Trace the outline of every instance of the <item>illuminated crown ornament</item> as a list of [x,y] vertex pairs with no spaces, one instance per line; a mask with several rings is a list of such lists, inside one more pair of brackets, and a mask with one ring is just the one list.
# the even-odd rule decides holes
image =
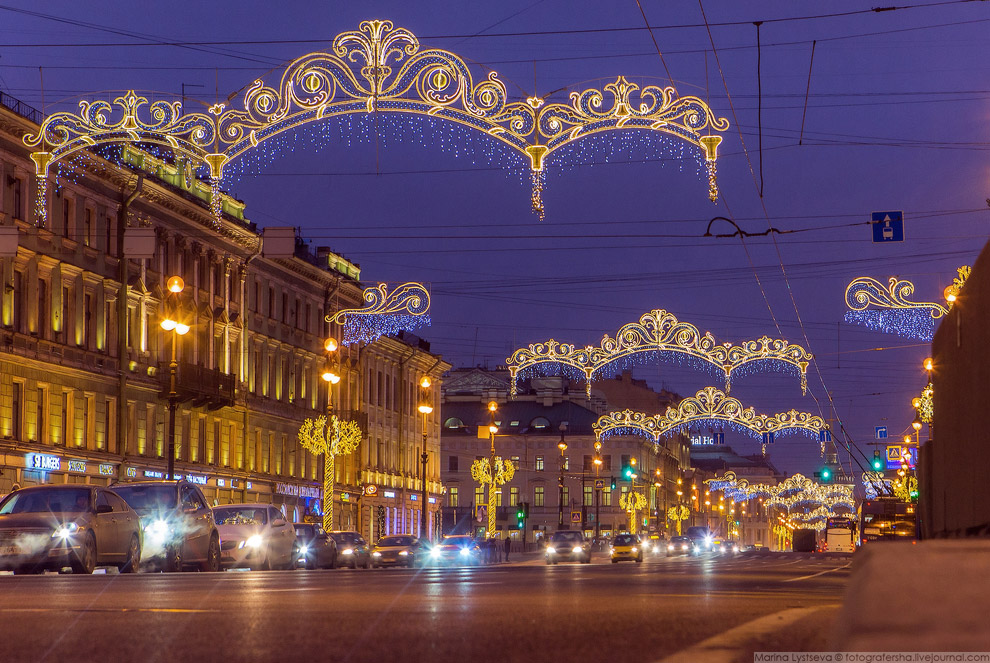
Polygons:
[[[337,34],[329,50],[306,54],[287,64],[276,87],[258,79],[248,86],[238,107],[215,104],[204,113],[181,114],[181,102],[156,101],[149,106],[146,120],[138,113],[149,101],[131,91],[113,101],[81,101],[79,113],[57,112],[45,119],[38,133],[24,136],[26,145],[40,149],[32,154],[40,184],[47,182],[50,166],[79,151],[111,143],[136,143],[166,147],[208,169],[214,196],[218,196],[224,165],[270,139],[293,129],[332,118],[373,113],[398,113],[445,120],[480,132],[517,152],[535,174],[543,172],[548,155],[583,138],[601,132],[636,130],[672,138],[698,147],[707,172],[710,198],[717,201],[717,149],[729,124],[726,118],[717,118],[705,102],[694,96],[679,97],[674,87],[638,86],[621,76],[601,90],[593,88],[571,93],[569,103],[547,103],[539,96],[510,102],[505,85],[494,71],[476,79],[462,58],[446,50],[422,47],[415,34],[386,20],[361,21],[358,30]],[[542,216],[542,178],[533,175],[533,210]],[[43,190],[35,207],[43,213],[47,206]],[[213,209],[219,224],[219,203]]]
[[363,298],[367,305],[359,309],[342,309],[325,318],[329,323],[342,325],[341,344],[348,345],[359,342],[370,343],[382,336],[395,334],[402,330],[410,330],[431,324],[428,314],[430,306],[430,296],[425,286],[415,282],[407,282],[395,288],[389,294],[387,284],[382,283],[364,290]]
[[845,300],[849,309],[844,316],[845,322],[861,325],[882,332],[930,342],[934,335],[935,321],[946,315],[961,291],[971,271],[971,267],[963,266],[957,269],[957,278],[942,292],[946,301],[945,305],[935,302],[917,302],[909,299],[916,289],[913,283],[895,276],[889,278],[887,287],[872,277],[857,277],[846,287]]
[[572,374],[586,381],[586,393],[590,399],[591,383],[602,369],[623,361],[680,358],[706,363],[724,373],[728,392],[733,372],[758,362],[777,367],[793,368],[800,374],[802,394],[807,390],[807,367],[814,356],[801,347],[782,339],[773,339],[766,336],[738,344],[718,343],[710,332],[702,332],[692,324],[680,321],[665,309],[654,309],[640,317],[639,322],[626,324],[612,337],[605,335],[599,347],[589,345],[582,348],[552,339],[515,350],[506,362],[511,378],[511,395],[516,395],[518,375],[543,367]]
[[694,396],[683,399],[676,407],[669,407],[663,414],[650,416],[643,413],[626,410],[603,415],[592,425],[598,439],[620,434],[640,434],[653,440],[656,449],[659,444],[659,439],[668,433],[683,430],[698,422],[717,424],[727,423],[741,431],[749,432],[758,437],[793,431],[817,436],[829,428],[827,424],[820,416],[794,410],[770,415],[759,414],[751,407],[744,407],[740,401],[727,395],[717,388],[709,386],[702,389]]

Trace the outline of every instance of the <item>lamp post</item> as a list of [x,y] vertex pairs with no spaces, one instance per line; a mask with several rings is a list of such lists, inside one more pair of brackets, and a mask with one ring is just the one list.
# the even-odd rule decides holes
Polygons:
[[[335,433],[334,408],[332,393],[333,386],[341,380],[338,370],[338,358],[337,351],[339,347],[337,340],[329,335],[324,342],[325,356],[325,363],[322,378],[327,384],[327,420],[329,428],[328,432],[332,435]],[[329,494],[330,505],[326,503],[328,499],[328,492],[324,489],[323,519],[326,532],[332,530],[333,514],[332,490]],[[333,459],[328,448],[324,461],[324,474],[335,471]],[[329,480],[332,484],[336,479],[332,475]],[[324,480],[325,487],[328,479],[325,475]]]
[[491,477],[489,485],[488,496],[488,521],[486,538],[493,539],[495,535],[496,512],[497,502],[494,497],[494,492],[496,484],[495,441],[495,435],[498,430],[496,423],[495,416],[498,406],[497,401],[490,401],[487,406],[490,413],[489,435],[490,439],[490,454],[489,465]]
[[178,337],[187,334],[191,327],[179,320],[180,307],[177,296],[184,290],[184,280],[178,276],[172,276],[167,281],[167,300],[166,313],[160,324],[164,331],[172,331],[171,357],[169,365],[169,387],[168,402],[169,418],[168,441],[167,479],[174,480],[175,440],[175,421],[178,397],[177,388],[177,347]]
[[430,377],[424,376],[420,382],[421,393],[418,409],[423,416],[423,425],[422,429],[423,443],[421,458],[422,468],[422,489],[421,522],[421,533],[427,541],[431,540],[428,528],[428,507],[427,474],[428,458],[427,445],[428,433],[427,422],[428,416],[433,410],[429,397],[428,389],[431,385]]
[[564,432],[562,430],[560,440],[558,444],[560,451],[559,478],[558,485],[559,489],[558,512],[558,529],[564,529],[564,453],[568,447],[565,438]]
[[601,488],[599,488],[600,472],[603,462],[600,452],[603,444],[599,441],[595,441],[595,451],[594,462],[596,473],[595,486],[594,490],[595,498],[595,536],[596,542],[600,537],[600,498]]

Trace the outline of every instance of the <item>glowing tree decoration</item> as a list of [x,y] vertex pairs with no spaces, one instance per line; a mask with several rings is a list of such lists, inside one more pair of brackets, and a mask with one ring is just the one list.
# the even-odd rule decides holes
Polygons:
[[682,533],[682,522],[690,517],[690,509],[685,505],[676,505],[669,508],[667,512],[667,520],[670,521],[675,522],[677,534],[679,537]]
[[757,414],[753,407],[745,408],[739,400],[727,395],[716,387],[705,387],[693,397],[685,398],[675,407],[669,407],[664,414],[651,416],[629,410],[603,415],[592,425],[599,439],[618,434],[641,434],[653,440],[655,449],[659,446],[659,439],[668,433],[685,429],[698,422],[721,424],[726,423],[741,431],[749,432],[758,437],[793,431],[817,436],[829,428],[821,417],[806,412],[790,411],[771,415]]
[[[505,86],[494,71],[477,81],[462,57],[438,48],[422,48],[416,35],[385,20],[362,21],[358,30],[337,34],[329,51],[306,54],[287,65],[276,88],[256,79],[244,92],[240,109],[218,102],[205,113],[182,114],[181,102],[157,101],[149,105],[148,120],[137,112],[149,102],[131,91],[109,103],[81,101],[79,114],[59,111],[46,119],[38,133],[23,137],[28,146],[42,148],[32,154],[40,184],[46,180],[51,165],[77,152],[100,145],[126,142],[161,146],[208,169],[214,193],[218,193],[224,165],[267,140],[304,125],[353,114],[396,113],[442,119],[478,131],[520,153],[533,174],[533,210],[542,213],[542,176],[547,158],[556,150],[597,133],[616,131],[645,131],[698,146],[708,174],[710,199],[717,200],[716,165],[718,147],[729,124],[725,118],[716,118],[707,104],[695,96],[680,97],[673,86],[638,86],[621,76],[602,90],[594,88],[571,93],[568,103],[548,103],[540,96],[510,102]],[[43,212],[48,207],[43,199],[37,206]]]
[[629,516],[629,533],[636,534],[638,530],[637,513],[645,509],[647,505],[647,499],[643,494],[636,492],[628,492],[620,496],[620,506]]
[[492,464],[489,458],[484,458],[474,461],[471,468],[471,475],[480,485],[488,487],[487,516],[488,514],[487,535],[490,538],[495,536],[496,513],[498,502],[495,496],[498,487],[510,481],[514,475],[515,467],[511,460],[505,460],[498,456],[494,456],[494,472],[492,472]]
[[933,396],[934,390],[933,383],[929,382],[922,391],[920,396],[917,400],[917,404],[918,416],[922,422],[931,424],[933,422],[934,412]]
[[785,340],[766,337],[745,341],[738,345],[717,342],[710,332],[702,332],[692,324],[679,321],[674,315],[663,309],[654,309],[641,317],[637,323],[630,323],[619,329],[614,338],[605,335],[599,347],[589,346],[581,348],[552,339],[516,350],[506,361],[511,377],[511,394],[516,395],[517,379],[521,372],[529,372],[543,366],[559,372],[570,372],[585,379],[587,395],[590,399],[591,383],[599,372],[615,363],[637,359],[659,359],[681,358],[711,365],[724,374],[728,392],[733,372],[756,363],[764,363],[778,368],[789,367],[797,370],[801,378],[802,394],[807,390],[806,371],[813,356],[804,349]]
[[912,282],[890,276],[887,287],[872,277],[857,277],[846,287],[845,300],[850,310],[845,315],[846,322],[861,325],[886,333],[892,333],[908,338],[931,341],[934,335],[935,321],[946,315],[964,286],[971,270],[967,265],[957,269],[957,275],[952,284],[943,290],[946,305],[935,302],[916,302],[909,299],[916,289]]
[[384,335],[393,335],[402,330],[409,330],[430,324],[428,313],[430,306],[430,296],[424,285],[414,282],[407,282],[394,289],[391,293],[387,293],[387,284],[380,283],[376,286],[365,289],[363,298],[367,305],[359,309],[343,309],[326,318],[328,322],[342,325],[342,344],[347,345],[359,342],[370,343]]
[[322,415],[314,419],[306,418],[299,431],[298,438],[301,445],[315,455],[324,454],[323,526],[326,531],[333,531],[333,501],[335,482],[335,457],[349,454],[356,450],[362,437],[362,432],[357,423],[340,419],[334,414],[329,419]]

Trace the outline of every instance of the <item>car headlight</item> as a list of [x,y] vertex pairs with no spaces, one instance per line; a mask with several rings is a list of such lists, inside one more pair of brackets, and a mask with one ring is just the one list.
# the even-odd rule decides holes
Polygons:
[[344,555],[352,555],[354,552],[352,548],[347,548],[342,551],[343,556]]
[[688,550],[688,545],[684,544],[682,544],[682,550]]
[[251,535],[245,542],[246,547],[259,548],[263,543],[263,539],[261,535]]
[[668,550],[671,551],[675,550],[675,546],[673,544],[669,544],[668,546]]
[[610,548],[610,554],[615,554],[615,550],[614,548]]
[[574,546],[572,550],[573,553],[579,553],[583,551],[581,546]]
[[638,551],[637,547],[632,547],[631,552],[633,553],[637,553]]
[[52,538],[68,539],[77,533],[79,529],[78,524],[71,522],[63,525],[55,529],[52,534]]
[[471,554],[471,550],[469,548],[465,547],[460,549],[460,553],[459,554],[463,556],[466,556]]
[[299,554],[302,556],[308,555],[309,553],[309,547],[307,546],[302,546],[299,550]]
[[556,549],[552,546],[548,546],[546,549],[546,553],[549,554],[554,554],[556,553]]
[[381,557],[381,552],[376,551],[371,554],[375,557]]
[[169,534],[170,529],[166,521],[160,519],[152,522],[145,526],[144,530],[146,537],[149,537],[152,541],[160,543],[166,539]]
[[438,547],[431,549],[430,554],[431,556],[435,557],[439,557],[442,553],[441,549]]
[[401,556],[407,556],[410,554],[409,551],[405,550],[403,550],[398,553]]

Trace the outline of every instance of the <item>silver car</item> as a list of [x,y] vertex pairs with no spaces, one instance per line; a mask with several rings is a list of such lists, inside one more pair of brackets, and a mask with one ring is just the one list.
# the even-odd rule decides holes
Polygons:
[[68,567],[75,573],[91,574],[97,566],[118,566],[122,572],[134,572],[140,561],[142,545],[142,532],[138,515],[124,500],[112,491],[102,487],[79,485],[54,485],[24,488],[9,494],[0,504],[0,568],[12,570],[16,573],[38,573],[48,570],[62,570]]

